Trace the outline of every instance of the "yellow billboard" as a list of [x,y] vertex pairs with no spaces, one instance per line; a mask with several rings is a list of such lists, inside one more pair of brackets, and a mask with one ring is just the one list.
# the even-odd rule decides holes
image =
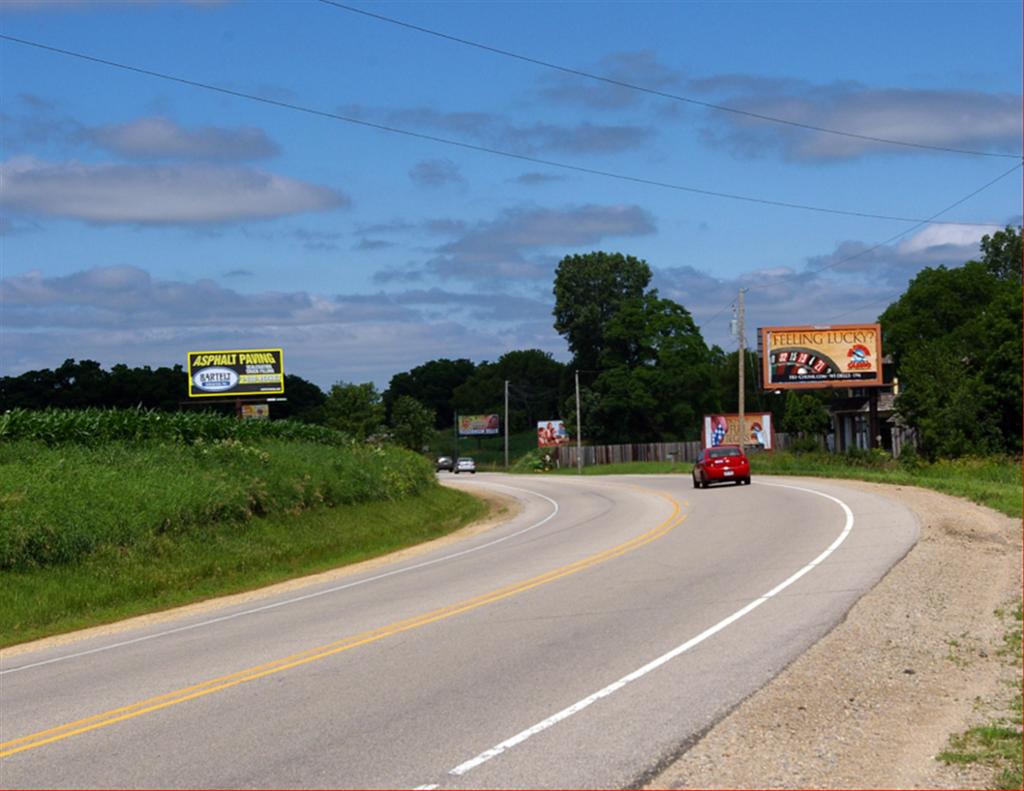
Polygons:
[[764,389],[831,388],[851,388],[883,385],[883,380],[880,324],[874,324],[768,327],[760,329],[760,343],[763,375],[762,380]]
[[215,351],[189,352],[187,356],[188,384],[188,397],[240,396],[245,395],[277,395],[284,394],[283,349],[245,349]]

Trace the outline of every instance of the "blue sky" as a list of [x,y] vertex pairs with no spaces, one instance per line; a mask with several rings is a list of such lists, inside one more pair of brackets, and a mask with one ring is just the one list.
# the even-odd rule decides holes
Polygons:
[[[923,266],[956,265],[976,255],[981,235],[1021,220],[1021,170],[1009,174],[938,218],[959,223],[917,225],[1013,169],[1021,154],[1021,4],[1016,2],[927,3],[349,3],[352,7],[529,58],[648,89],[639,91],[498,54],[322,2],[8,2],[0,6],[2,35],[220,89],[210,90],[11,41],[0,40],[0,245],[0,375],[59,365],[67,357],[152,366],[184,363],[187,350],[283,346],[287,370],[326,387],[337,381],[387,383],[392,375],[441,356],[493,360],[511,349],[540,348],[568,360],[565,342],[552,330],[552,272],[562,256],[594,250],[618,251],[647,260],[659,291],[690,309],[709,344],[735,349],[728,324],[738,289],[745,288],[748,326],[872,322]],[[709,104],[847,133],[915,144],[896,145],[810,130],[710,108]],[[897,218],[901,220],[782,207],[770,202]],[[731,199],[681,188],[742,196],[770,203]]]

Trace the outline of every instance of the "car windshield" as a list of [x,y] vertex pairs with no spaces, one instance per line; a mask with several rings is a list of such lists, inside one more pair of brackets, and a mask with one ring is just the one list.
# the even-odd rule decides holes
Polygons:
[[460,463],[474,463],[474,461],[472,458],[464,457],[460,459]]
[[709,458],[716,458],[737,457],[741,455],[739,448],[726,448],[714,448],[709,451]]

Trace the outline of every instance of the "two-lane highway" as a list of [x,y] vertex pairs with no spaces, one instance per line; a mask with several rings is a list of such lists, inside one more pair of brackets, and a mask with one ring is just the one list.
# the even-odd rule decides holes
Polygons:
[[620,787],[638,782],[819,639],[912,546],[918,531],[912,514],[889,500],[831,482],[756,478],[753,486],[692,490],[688,476],[574,477],[480,475],[450,484],[512,495],[524,504],[517,517],[492,530],[409,559],[289,593],[110,635],[0,655],[0,787],[21,787]]

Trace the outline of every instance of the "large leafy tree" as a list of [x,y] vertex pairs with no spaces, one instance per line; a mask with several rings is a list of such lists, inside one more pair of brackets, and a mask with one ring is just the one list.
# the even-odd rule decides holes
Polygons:
[[928,455],[954,456],[995,451],[1019,452],[1021,447],[1022,357],[1021,272],[1020,229],[1008,228],[981,240],[981,260],[973,260],[953,269],[942,266],[922,270],[910,283],[906,292],[881,315],[886,347],[896,362],[901,392],[896,405],[904,419],[919,430],[922,448]]
[[359,384],[340,382],[331,387],[323,404],[324,422],[327,426],[346,433],[359,440],[366,439],[382,433],[385,420],[385,410],[381,397],[372,382]]
[[651,269],[645,261],[619,253],[607,253],[598,251],[585,254],[565,256],[557,266],[554,285],[555,307],[555,330],[566,338],[570,350],[574,356],[574,368],[596,370],[606,346],[605,328],[625,303],[641,299],[651,280]]
[[420,451],[427,445],[434,430],[434,414],[426,407],[415,399],[409,396],[400,396],[393,405],[391,424],[393,440],[409,450]]
[[[652,273],[646,262],[627,255],[596,252],[581,256],[568,256],[559,264],[555,284],[555,328],[565,337],[574,356],[573,366],[582,369],[587,391],[584,418],[589,439],[610,442],[628,442],[697,437],[701,412],[717,404],[710,353],[689,312],[676,302],[660,297],[655,289],[647,289]],[[565,412],[574,416],[574,398],[568,397]]]
[[[607,347],[602,357],[603,373],[595,385],[599,393],[607,386],[606,398],[617,407],[606,422],[606,434],[619,436],[617,441],[694,438],[699,435],[700,415],[716,406],[711,355],[689,312],[676,302],[659,297],[653,289],[639,300],[633,300],[625,304],[609,323],[606,331]],[[638,414],[630,416],[623,410],[627,407]],[[628,379],[620,372],[624,369],[630,372]],[[626,391],[621,386],[626,380],[630,385]],[[639,415],[653,405],[646,417]],[[623,436],[626,425],[629,429],[628,436]]]

